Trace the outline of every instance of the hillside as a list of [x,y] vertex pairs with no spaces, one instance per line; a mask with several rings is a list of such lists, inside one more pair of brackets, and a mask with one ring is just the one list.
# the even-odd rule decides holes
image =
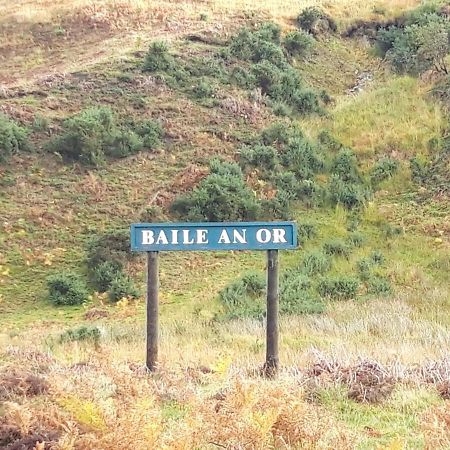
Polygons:
[[[448,3],[401,0],[357,1],[272,1],[88,2],[0,1],[0,214],[0,448],[72,449],[223,448],[449,449],[450,393],[450,235],[448,105]],[[161,253],[161,364],[155,375],[144,371],[145,259],[130,254],[127,231],[133,222],[294,219],[299,225],[300,249],[281,253],[281,371],[274,381],[259,376],[265,350],[264,295],[265,254],[256,252]]]

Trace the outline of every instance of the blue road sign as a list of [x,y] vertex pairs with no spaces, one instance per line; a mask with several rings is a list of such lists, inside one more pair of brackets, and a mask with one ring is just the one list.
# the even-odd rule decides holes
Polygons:
[[132,251],[148,252],[153,251],[212,251],[241,250],[268,250],[293,249],[297,247],[297,228],[295,222],[241,222],[231,223],[171,223],[149,224],[131,224],[131,247]]

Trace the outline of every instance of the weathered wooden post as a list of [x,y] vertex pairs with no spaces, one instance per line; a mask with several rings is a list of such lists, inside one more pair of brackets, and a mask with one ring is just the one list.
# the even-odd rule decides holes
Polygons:
[[149,371],[153,371],[156,369],[158,360],[159,323],[159,308],[158,297],[159,281],[158,258],[158,252],[154,251],[149,251],[147,254],[147,303],[146,307],[147,311],[146,336],[146,366]]
[[273,376],[277,371],[279,363],[279,353],[278,349],[279,331],[278,323],[279,307],[279,282],[278,259],[278,250],[267,250],[267,313],[266,336],[266,353],[265,372],[267,376]]
[[158,316],[159,312],[158,297],[159,282],[158,267],[158,251],[203,251],[248,250],[267,251],[267,309],[266,352],[265,371],[267,376],[273,376],[277,371],[279,364],[278,342],[279,334],[278,324],[279,304],[279,284],[278,249],[297,249],[297,230],[295,222],[226,222],[224,223],[187,223],[131,224],[131,251],[147,252],[147,300],[146,311],[147,315],[146,332],[146,366],[149,371],[155,371],[158,365],[159,321]]

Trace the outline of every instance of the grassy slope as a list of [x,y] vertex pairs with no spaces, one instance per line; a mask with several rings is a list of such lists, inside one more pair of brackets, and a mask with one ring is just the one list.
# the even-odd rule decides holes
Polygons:
[[[152,96],[138,83],[120,83],[117,76],[135,63],[129,49],[147,42],[148,34],[140,42],[130,32],[107,29],[108,42],[120,43],[123,49],[107,48],[101,58],[122,54],[121,59],[92,64],[95,44],[91,43],[73,63],[56,62],[67,49],[64,43],[51,56],[43,46],[43,62],[50,58],[49,68],[75,68],[88,59],[90,69],[37,87],[46,93],[44,97],[31,88],[26,96],[7,98],[3,103],[7,111],[29,123],[36,113],[57,120],[87,104],[110,103],[123,113],[163,118],[170,135],[161,152],[153,155],[144,154],[109,165],[107,169],[93,172],[61,165],[56,157],[38,154],[16,159],[7,169],[9,178],[16,180],[13,186],[1,188],[2,229],[0,237],[0,277],[1,345],[49,347],[62,366],[92,360],[94,374],[124,387],[130,380],[117,380],[108,368],[113,358],[122,369],[131,361],[141,363],[143,350],[142,329],[143,303],[108,306],[109,320],[99,323],[105,333],[100,355],[90,346],[53,343],[47,335],[58,335],[62,326],[82,322],[83,308],[54,309],[45,302],[44,278],[53,270],[78,267],[83,257],[83,242],[92,232],[116,223],[125,225],[139,218],[139,213],[156,192],[176,192],[190,185],[183,174],[188,165],[201,164],[214,153],[232,153],[235,146],[233,137],[248,132],[249,125],[226,111],[204,107],[170,90],[152,90]],[[282,361],[289,367],[304,367],[315,360],[313,349],[349,365],[359,356],[373,358],[389,366],[394,362],[407,365],[424,364],[427,358],[439,360],[448,348],[448,303],[450,299],[448,269],[448,207],[438,202],[413,203],[416,199],[408,193],[406,169],[386,185],[384,191],[367,210],[363,230],[370,241],[348,261],[336,261],[334,271],[343,271],[371,246],[383,250],[389,263],[389,277],[395,281],[397,292],[393,298],[378,301],[333,303],[322,317],[306,317],[282,320]],[[193,422],[189,414],[178,414],[180,406],[195,411],[204,395],[233,383],[264,359],[264,331],[261,323],[249,321],[211,325],[210,319],[218,309],[217,294],[221,287],[247,269],[264,269],[263,254],[163,254],[161,276],[163,336],[162,363],[169,375],[161,381],[171,384],[182,392],[186,387],[182,381],[169,381],[189,366],[208,365],[218,371],[194,390],[193,398],[178,400],[171,406],[159,398],[153,411],[164,416],[162,428],[166,434]],[[312,85],[326,88],[337,98],[329,119],[307,119],[302,125],[312,136],[325,127],[357,149],[364,163],[378,154],[390,153],[402,159],[426,150],[427,139],[439,135],[443,122],[442,112],[426,95],[427,87],[416,80],[392,77],[363,47],[337,39],[322,41],[315,59],[299,69]],[[399,447],[422,448],[424,444],[422,412],[441,401],[430,391],[401,386],[388,403],[373,408],[350,401],[338,390],[325,389],[320,404],[336,420],[357,433],[360,448],[375,448],[379,445],[399,442]],[[319,237],[306,245],[306,251],[329,237],[345,234],[345,215],[339,208],[335,211],[298,211],[298,217],[319,225]],[[374,72],[375,80],[367,91],[354,99],[344,93],[354,82],[354,69]],[[296,11],[288,2],[264,3],[259,14],[277,16],[287,24]],[[185,2],[180,9],[186,13],[182,31],[206,27],[197,18],[204,6]],[[384,239],[380,226],[386,219],[405,228],[405,235],[394,239]],[[223,4],[215,1],[206,26],[214,30],[223,15]],[[18,56],[10,58],[1,72],[8,85],[16,84],[4,74],[12,67],[21,72],[24,62]],[[24,73],[26,84],[45,69],[39,60]],[[347,2],[327,2],[329,10],[339,17],[345,16]],[[282,254],[283,265],[297,265],[301,252]],[[253,131],[267,124],[267,113],[263,110],[252,127]],[[372,8],[366,1],[351,14],[367,16]],[[63,403],[80,424],[84,420],[73,404]],[[385,2],[388,9],[412,6],[414,2]],[[143,260],[131,268],[138,277],[143,275]],[[155,19],[154,34],[164,34],[164,27]],[[92,304],[103,308],[104,298],[94,296]],[[233,13],[238,14],[243,2],[231,2]],[[106,408],[87,388],[86,397]],[[142,110],[135,101],[143,96],[147,104]],[[165,13],[172,7],[162,1],[160,9]],[[36,136],[38,144],[46,139],[44,131]],[[4,354],[5,363],[10,364],[15,356]],[[74,389],[84,388],[83,383],[73,380]],[[57,383],[58,371],[50,373]],[[244,377],[244,385],[252,382]],[[54,24],[53,15],[47,21]]]

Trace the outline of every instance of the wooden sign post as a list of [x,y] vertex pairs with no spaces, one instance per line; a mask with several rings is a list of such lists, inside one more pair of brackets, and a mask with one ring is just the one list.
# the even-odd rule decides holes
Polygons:
[[279,311],[279,274],[278,249],[295,249],[297,245],[297,231],[296,224],[292,222],[240,222],[238,223],[196,223],[136,224],[131,225],[131,251],[147,252],[147,279],[146,366],[149,371],[154,371],[157,367],[158,362],[159,332],[158,293],[159,287],[158,252],[163,251],[203,251],[246,250],[267,250],[267,311],[265,372],[269,376],[275,375],[279,365],[278,341],[279,335],[278,319]]

